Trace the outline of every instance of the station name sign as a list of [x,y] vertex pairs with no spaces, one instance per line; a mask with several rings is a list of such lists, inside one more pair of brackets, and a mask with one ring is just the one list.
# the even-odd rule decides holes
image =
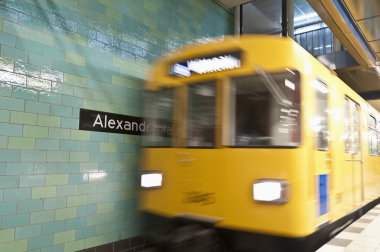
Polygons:
[[183,77],[187,77],[191,76],[195,74],[204,74],[240,68],[241,64],[241,52],[237,51],[233,52],[214,55],[203,57],[189,59],[185,61],[177,62],[170,66],[170,75],[175,76]]
[[116,133],[135,135],[151,134],[158,135],[166,137],[171,137],[172,131],[170,124],[163,121],[162,120],[153,126],[149,125],[147,121],[143,118],[111,113],[92,110],[84,109],[80,109],[79,129],[82,130],[103,132]]

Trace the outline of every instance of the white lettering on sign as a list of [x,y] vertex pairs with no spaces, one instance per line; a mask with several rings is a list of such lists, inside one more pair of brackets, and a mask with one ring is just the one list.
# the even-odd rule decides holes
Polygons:
[[237,58],[231,55],[223,55],[207,58],[202,58],[189,60],[181,63],[177,63],[172,66],[172,73],[179,76],[183,76],[187,77],[191,75],[192,71],[198,74],[203,74],[227,70],[239,68],[241,64],[240,59]]

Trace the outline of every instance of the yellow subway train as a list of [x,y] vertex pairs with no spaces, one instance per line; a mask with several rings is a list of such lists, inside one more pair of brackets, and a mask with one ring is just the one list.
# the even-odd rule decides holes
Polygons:
[[240,38],[230,37],[203,44],[189,46],[168,56],[157,63],[146,86],[146,111],[147,128],[143,141],[141,171],[140,209],[147,215],[147,222],[158,241],[163,241],[163,251],[314,251],[380,201],[380,114],[334,74],[291,39],[267,36],[244,36]]

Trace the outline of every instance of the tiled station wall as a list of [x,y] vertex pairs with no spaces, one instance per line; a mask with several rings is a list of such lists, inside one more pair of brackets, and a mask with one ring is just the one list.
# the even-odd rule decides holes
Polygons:
[[141,117],[141,93],[142,85],[149,67],[157,57],[182,45],[195,40],[201,40],[232,33],[233,15],[211,0],[0,0],[0,252],[34,251],[75,251],[136,237],[142,234],[140,217],[137,208],[137,175],[140,141],[139,136],[85,131],[78,130],[80,108],[96,110]]

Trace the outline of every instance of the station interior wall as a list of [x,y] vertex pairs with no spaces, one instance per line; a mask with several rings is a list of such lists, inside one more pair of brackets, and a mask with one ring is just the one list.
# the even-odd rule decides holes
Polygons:
[[233,33],[233,14],[211,0],[58,0],[0,0],[0,228],[0,251],[75,251],[141,235],[142,220],[137,208],[138,170],[140,142],[139,136],[78,130],[80,108],[134,116],[142,116],[142,86],[151,65],[159,57],[185,44]]

